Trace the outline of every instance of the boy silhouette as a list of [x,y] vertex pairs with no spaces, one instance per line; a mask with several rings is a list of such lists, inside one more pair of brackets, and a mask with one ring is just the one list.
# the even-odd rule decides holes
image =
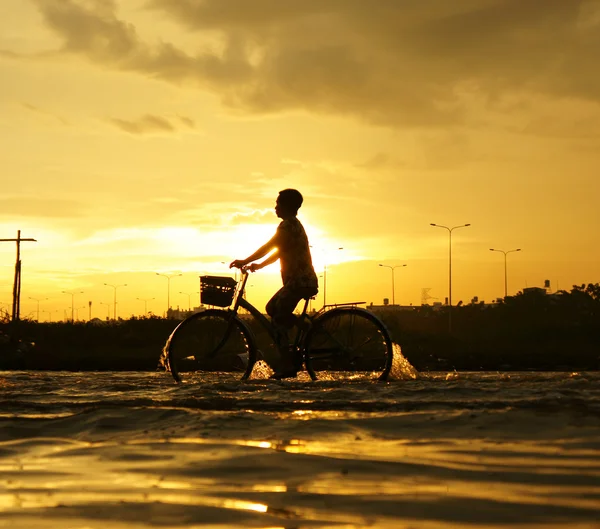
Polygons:
[[[294,353],[289,347],[288,330],[292,328],[296,322],[296,317],[293,312],[299,301],[313,297],[318,293],[318,280],[312,264],[312,260],[308,240],[304,229],[296,214],[304,201],[301,193],[295,189],[283,189],[276,199],[275,214],[282,219],[273,237],[246,259],[231,261],[230,267],[240,268],[250,264],[249,271],[254,272],[280,259],[283,287],[270,299],[266,306],[266,312],[270,316],[277,335],[277,344],[282,360],[280,368],[271,378],[279,379],[295,377],[301,366],[301,359],[294,358]],[[253,263],[264,257],[268,257],[260,263]]]

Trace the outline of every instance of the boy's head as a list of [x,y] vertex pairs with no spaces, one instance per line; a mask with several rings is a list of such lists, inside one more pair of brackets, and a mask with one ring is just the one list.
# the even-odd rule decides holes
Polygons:
[[275,210],[278,217],[284,218],[296,215],[303,202],[303,198],[300,192],[295,189],[285,189],[280,191],[276,202],[276,206]]

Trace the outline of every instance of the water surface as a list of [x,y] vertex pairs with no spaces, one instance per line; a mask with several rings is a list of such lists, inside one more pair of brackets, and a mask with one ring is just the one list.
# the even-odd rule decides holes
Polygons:
[[184,384],[176,386],[168,373],[134,373],[0,372],[0,527],[21,528],[277,527],[294,528],[333,527],[599,527],[600,513],[600,373],[414,373],[404,369],[397,380],[384,383],[330,379],[312,382],[306,377],[292,381],[270,381],[260,378],[241,383],[233,375],[215,374],[187,377]]

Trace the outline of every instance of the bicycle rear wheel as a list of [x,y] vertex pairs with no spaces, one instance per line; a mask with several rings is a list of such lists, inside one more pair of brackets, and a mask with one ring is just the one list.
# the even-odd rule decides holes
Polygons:
[[228,311],[215,309],[210,309],[190,316],[181,322],[172,333],[165,346],[168,365],[173,377],[177,382],[181,382],[181,372],[242,372],[242,380],[249,378],[256,360],[256,349],[251,331],[236,315]]
[[386,380],[391,370],[393,359],[393,344],[388,331],[384,324],[375,316],[366,310],[354,307],[339,307],[326,312],[315,319],[304,343],[306,368],[312,379],[316,381],[318,372],[327,372],[334,378],[372,379]]

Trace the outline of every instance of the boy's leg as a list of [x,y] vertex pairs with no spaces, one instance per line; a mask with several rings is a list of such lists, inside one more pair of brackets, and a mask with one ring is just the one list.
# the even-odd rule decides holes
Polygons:
[[293,312],[298,303],[303,296],[293,289],[290,289],[283,286],[271,299],[267,304],[266,309],[267,313],[271,318],[277,337],[277,346],[280,352],[282,361],[281,371],[298,371],[300,367],[290,345],[288,331],[293,327],[296,322],[296,317]]

